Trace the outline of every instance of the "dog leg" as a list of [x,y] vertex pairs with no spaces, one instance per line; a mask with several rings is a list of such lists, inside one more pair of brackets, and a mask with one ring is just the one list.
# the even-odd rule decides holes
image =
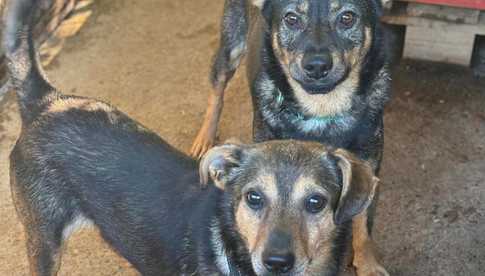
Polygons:
[[26,232],[27,236],[27,251],[31,275],[36,276],[55,276],[59,271],[61,260],[62,237],[56,237],[54,233],[47,233],[44,231],[36,229],[31,229]]
[[15,195],[14,200],[19,218],[24,226],[26,238],[27,253],[31,275],[36,276],[56,276],[60,267],[63,241],[63,221],[58,219],[54,214],[52,218],[58,223],[52,223],[46,222],[36,212],[32,212],[34,206],[28,206],[28,202],[20,202]]
[[199,131],[193,143],[192,147],[190,151],[191,156],[199,159],[214,145],[217,131],[217,126],[219,122],[223,106],[223,101],[224,89],[218,89],[216,88],[213,93],[211,93],[209,97],[208,106],[201,129]]
[[369,232],[368,221],[368,210],[355,217],[354,216],[352,229],[353,239],[352,244],[354,253],[353,264],[355,267],[357,276],[389,276],[389,274],[384,267],[379,264],[376,248]]
[[210,78],[214,89],[210,95],[208,105],[203,124],[196,137],[191,148],[190,153],[192,157],[201,158],[214,144],[217,131],[217,127],[223,107],[224,92],[228,83],[232,78],[239,65],[242,58],[246,52],[247,48],[248,20],[248,11],[247,0],[226,0],[225,3],[221,26],[220,44],[215,57]]
[[17,181],[15,166],[15,160],[11,160],[10,178],[11,184],[12,199],[18,216],[24,228],[26,240],[26,246],[31,276],[56,276],[60,267],[63,242],[65,238],[63,234],[66,222],[70,216],[70,212],[66,212],[63,208],[56,209],[58,205],[54,197],[50,197],[48,201],[42,201],[43,197],[38,195],[45,194],[41,190],[33,194],[27,191],[34,191],[33,185],[25,185],[21,182]]

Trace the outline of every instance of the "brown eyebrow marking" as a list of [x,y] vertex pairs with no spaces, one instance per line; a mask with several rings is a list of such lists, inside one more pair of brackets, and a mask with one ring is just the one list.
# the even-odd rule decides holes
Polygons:
[[[244,195],[243,198],[240,202],[235,214],[237,227],[241,235],[247,244],[248,249],[252,252],[257,249],[259,241],[265,241],[269,230],[269,224],[255,224],[254,214],[249,209],[244,202]],[[268,203],[272,205],[267,207],[271,209],[278,208],[279,203],[277,183],[276,182],[276,175],[268,173],[264,173],[257,176],[253,182],[249,183],[247,188],[258,187],[262,191],[269,202]]]

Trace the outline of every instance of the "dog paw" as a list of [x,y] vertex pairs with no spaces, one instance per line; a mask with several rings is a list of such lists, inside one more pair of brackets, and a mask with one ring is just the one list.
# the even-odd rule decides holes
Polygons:
[[390,276],[390,275],[386,270],[386,269],[379,264],[378,263],[374,263],[376,264],[361,266],[363,267],[356,267],[356,275],[359,276]]
[[201,159],[207,151],[213,147],[214,145],[215,139],[215,135],[211,135],[208,130],[202,129],[201,129],[198,134],[194,141],[190,150],[190,156],[197,159]]

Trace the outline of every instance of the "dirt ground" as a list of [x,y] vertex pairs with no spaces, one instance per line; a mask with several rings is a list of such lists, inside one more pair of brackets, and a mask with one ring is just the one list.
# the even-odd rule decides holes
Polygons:
[[[485,275],[485,148],[485,82],[473,79],[470,69],[436,64],[404,61],[394,70],[394,98],[385,114],[386,130],[385,160],[383,164],[381,193],[375,234],[385,265],[393,275]],[[69,40],[61,54],[48,69],[49,78],[65,93],[95,97],[112,103],[131,116],[155,131],[178,148],[187,151],[202,119],[209,87],[208,76],[210,60],[218,41],[218,23],[223,1],[165,0],[132,1],[128,0],[98,0],[94,7],[94,14],[79,35]],[[0,102],[0,275],[28,275],[22,228],[16,217],[10,196],[8,170],[8,155],[20,130],[19,119],[13,95],[8,93]],[[75,235],[68,245],[64,256],[60,275],[137,275],[128,263],[112,252],[95,231],[87,230]],[[242,69],[231,84],[228,92],[220,132],[220,139],[239,137],[246,141],[250,140],[251,111],[249,94]]]

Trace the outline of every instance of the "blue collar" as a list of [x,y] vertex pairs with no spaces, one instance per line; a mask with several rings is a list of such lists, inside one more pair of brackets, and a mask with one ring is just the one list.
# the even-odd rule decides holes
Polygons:
[[315,121],[322,124],[334,123],[346,117],[346,114],[342,114],[323,116],[311,116],[305,115],[301,113],[298,113],[297,116],[298,120],[303,121]]

